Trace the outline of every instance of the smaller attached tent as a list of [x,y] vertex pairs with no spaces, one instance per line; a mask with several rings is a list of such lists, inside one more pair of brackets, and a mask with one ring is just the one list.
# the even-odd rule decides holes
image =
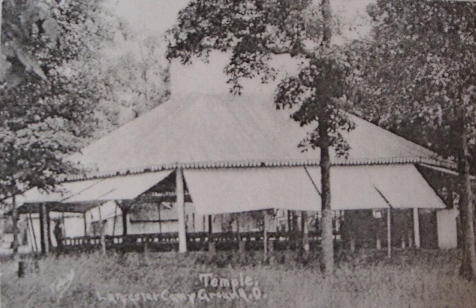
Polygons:
[[[45,236],[53,247],[57,246],[56,239],[53,232],[54,228],[54,221],[61,221],[63,232],[63,237],[74,237],[85,236],[85,226],[83,216],[83,214],[79,213],[49,212],[49,216],[50,220],[48,236]],[[24,221],[24,230],[26,234],[25,242],[21,243],[25,246],[23,249],[30,252],[40,252],[42,248],[42,233],[47,231],[42,230],[41,229],[40,217],[39,213],[28,213],[24,214],[20,214],[19,219],[20,222]],[[44,227],[47,230],[48,226]]]

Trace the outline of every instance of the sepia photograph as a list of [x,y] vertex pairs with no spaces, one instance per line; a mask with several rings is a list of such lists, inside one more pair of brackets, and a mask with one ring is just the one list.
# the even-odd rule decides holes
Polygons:
[[273,308],[370,307],[476,307],[476,0],[0,0],[0,307],[269,307]]

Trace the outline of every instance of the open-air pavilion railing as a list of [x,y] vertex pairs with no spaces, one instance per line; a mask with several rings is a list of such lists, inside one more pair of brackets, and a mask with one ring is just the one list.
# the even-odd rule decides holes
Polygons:
[[[198,232],[187,233],[187,248],[191,251],[208,251],[210,241],[214,243],[217,250],[238,250],[240,242],[244,242],[244,246],[246,250],[259,250],[264,248],[264,232],[224,232],[218,233]],[[178,249],[179,241],[177,232],[169,233],[133,234],[124,236],[122,235],[105,235],[104,240],[107,250],[130,251],[143,251],[146,249],[152,251],[174,251]],[[267,232],[266,234],[268,249],[272,250],[274,249],[278,250],[293,249],[300,245],[302,233],[295,231],[289,232]],[[83,236],[81,237],[67,237],[62,240],[64,252],[75,251],[84,251],[101,249],[101,236]],[[319,245],[320,238],[317,232],[309,232],[309,243],[311,247]]]

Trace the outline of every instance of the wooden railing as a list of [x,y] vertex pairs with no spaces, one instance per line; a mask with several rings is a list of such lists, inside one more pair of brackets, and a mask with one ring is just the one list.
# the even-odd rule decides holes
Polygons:
[[[210,242],[214,242],[217,250],[237,250],[240,242],[245,242],[245,250],[261,250],[264,246],[264,236],[263,232],[246,232],[242,233],[232,232],[213,233],[203,232],[197,232],[193,233],[187,233],[187,248],[191,251],[204,251],[208,250]],[[178,233],[172,233],[134,234],[124,236],[120,235],[111,236],[107,235],[104,237],[106,249],[111,249],[119,251],[142,251],[146,250],[155,251],[173,251],[178,249]],[[267,232],[266,236],[268,243],[268,248],[278,250],[295,249],[301,245],[301,232]],[[87,236],[83,237],[74,237],[62,239],[64,252],[75,251],[87,251],[100,249],[101,245],[101,240],[100,236]],[[312,248],[318,246],[320,242],[320,238],[316,232],[309,232],[309,243]]]

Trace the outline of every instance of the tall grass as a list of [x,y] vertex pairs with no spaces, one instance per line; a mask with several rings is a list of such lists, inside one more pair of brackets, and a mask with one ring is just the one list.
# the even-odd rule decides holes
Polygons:
[[[389,261],[384,253],[370,251],[354,255],[339,263],[334,276],[324,277],[319,270],[318,261],[313,258],[305,263],[290,252],[275,254],[269,263],[263,263],[261,253],[249,253],[244,257],[234,253],[220,252],[213,256],[200,252],[186,254],[170,253],[151,253],[147,255],[136,253],[102,255],[98,254],[73,255],[43,258],[39,262],[39,270],[29,270],[23,278],[18,278],[16,273],[17,263],[10,260],[2,263],[1,289],[2,307],[115,307],[119,306],[160,307],[192,307],[190,298],[176,297],[174,293],[195,294],[201,289],[209,294],[224,291],[231,295],[232,287],[205,287],[204,282],[199,280],[199,274],[210,273],[215,277],[240,280],[249,276],[254,285],[241,287],[251,299],[246,300],[240,295],[230,300],[213,298],[209,302],[195,298],[193,306],[202,307],[476,307],[476,284],[465,281],[458,276],[458,251],[445,252],[441,251],[400,251]],[[262,293],[259,301],[253,295],[253,286]],[[165,289],[168,293],[165,300],[160,297]]]

